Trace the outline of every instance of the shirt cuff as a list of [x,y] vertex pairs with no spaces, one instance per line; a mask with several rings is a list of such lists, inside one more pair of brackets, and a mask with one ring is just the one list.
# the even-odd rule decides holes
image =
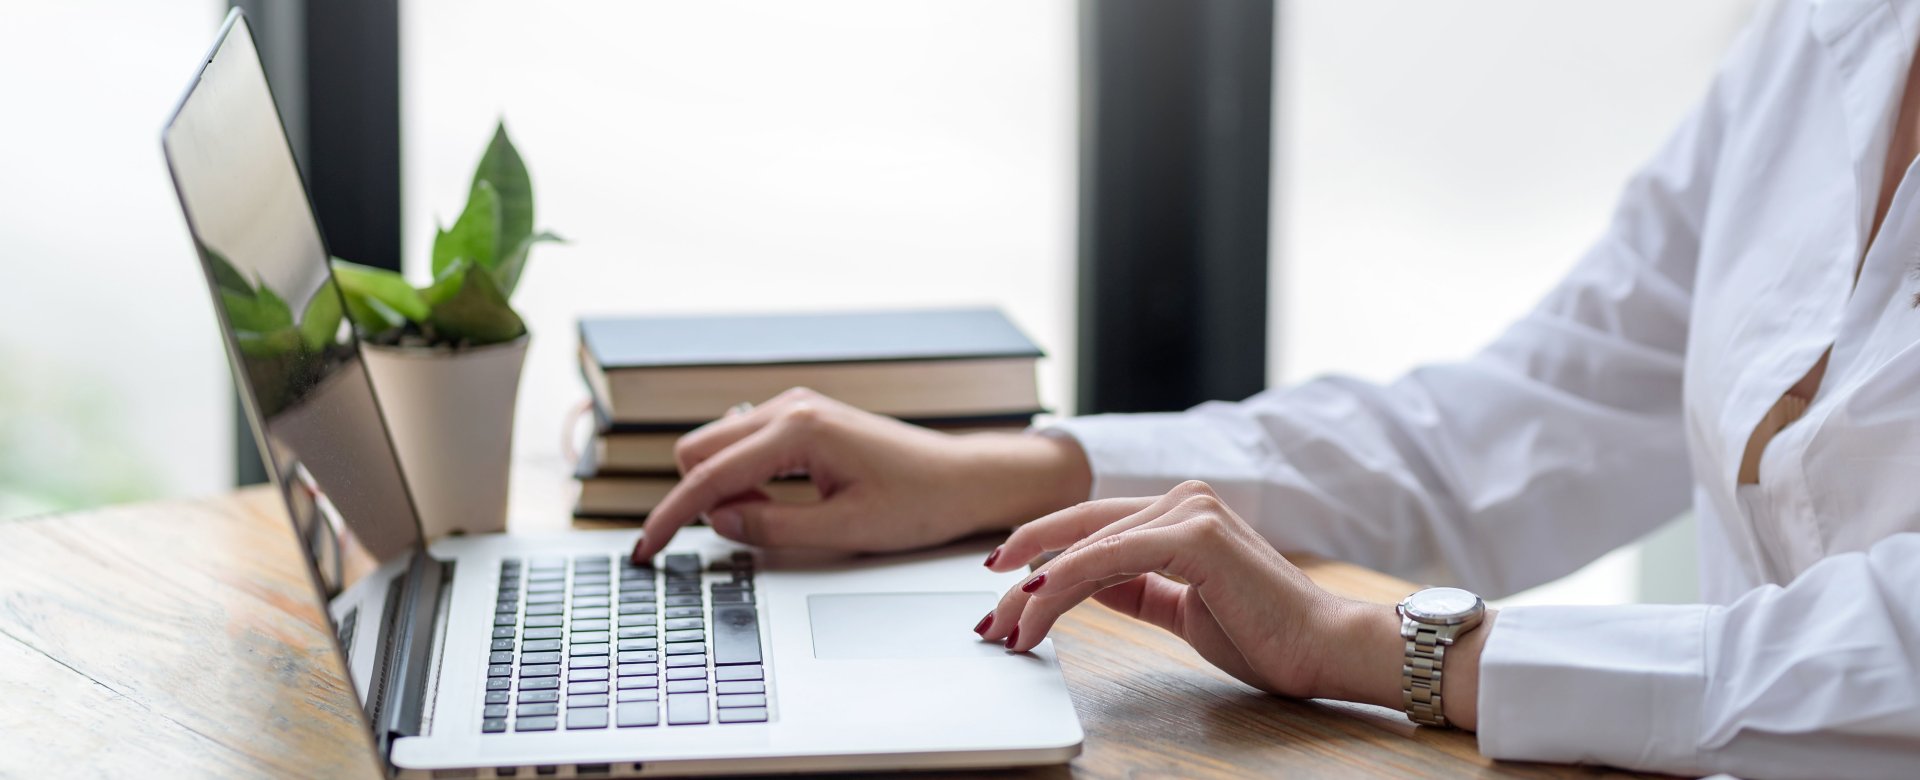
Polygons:
[[1500,610],[1481,655],[1478,748],[1487,756],[1499,759],[1603,764],[1626,768],[1657,768],[1667,771],[1698,765],[1697,735],[1705,684],[1705,630],[1710,607],[1702,605],[1631,605],[1595,607],[1513,607]]
[[1089,499],[1160,495],[1189,479],[1206,477],[1227,503],[1247,517],[1258,513],[1260,475],[1249,472],[1243,453],[1265,449],[1258,440],[1235,432],[1232,426],[1217,425],[1194,412],[1091,415],[1057,420],[1034,429],[1042,435],[1068,437],[1076,441],[1085,453],[1093,476]]

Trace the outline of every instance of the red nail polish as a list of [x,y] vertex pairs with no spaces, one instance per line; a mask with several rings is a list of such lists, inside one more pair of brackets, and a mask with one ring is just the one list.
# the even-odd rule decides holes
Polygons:
[[1047,576],[1046,573],[1042,572],[1031,579],[1021,586],[1022,592],[1032,593],[1044,585]]
[[998,546],[992,550],[983,563],[983,566],[990,567],[995,563],[1001,554],[1002,548]]
[[1016,626],[1008,636],[1005,641],[1005,647],[1011,649],[1017,644],[1019,636],[1019,628]]
[[993,620],[993,615],[990,611],[973,629],[976,634],[984,635],[985,631],[989,629]]

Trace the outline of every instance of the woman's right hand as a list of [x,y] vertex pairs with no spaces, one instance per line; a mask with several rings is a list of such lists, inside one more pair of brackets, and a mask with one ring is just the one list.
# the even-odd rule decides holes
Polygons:
[[[830,548],[870,552],[902,550],[935,545],[983,531],[1007,528],[1085,500],[1092,476],[1083,451],[1071,439],[1025,434],[985,433],[955,436],[867,413],[808,390],[795,388],[747,412],[720,419],[684,436],[674,450],[683,479],[648,516],[632,557],[643,562],[659,552],[677,531],[703,513],[719,536],[759,546]],[[823,498],[818,503],[773,502],[757,489],[773,478],[805,472]]]

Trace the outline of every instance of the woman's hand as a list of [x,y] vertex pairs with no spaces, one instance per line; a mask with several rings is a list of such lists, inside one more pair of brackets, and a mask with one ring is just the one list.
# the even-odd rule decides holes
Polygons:
[[[864,412],[805,389],[793,389],[747,412],[713,422],[681,438],[674,452],[684,478],[649,515],[632,557],[644,561],[659,552],[679,529],[703,513],[720,536],[749,544],[871,551],[888,551],[930,546],[986,530],[1003,529],[1086,498],[1092,477],[1084,455],[1072,440],[1021,434],[948,435]],[[775,477],[805,472],[823,498],[819,503],[772,502],[757,488]]]
[[[1088,597],[1178,635],[1214,665],[1255,688],[1292,697],[1329,697],[1398,707],[1401,699],[1399,619],[1392,608],[1339,598],[1318,587],[1225,505],[1205,482],[1187,482],[1160,497],[1109,499],[1083,503],[1020,527],[986,562],[995,571],[1014,571],[1046,551],[1063,551],[1008,594],[975,629],[985,639],[1002,640],[1010,650],[1023,651],[1038,645],[1062,614]],[[1470,671],[1454,672],[1470,663],[1450,649],[1448,678],[1455,691],[1477,687],[1477,644]],[[1448,715],[1470,727],[1473,715],[1458,709],[1453,695],[1446,696]],[[1471,707],[1474,697],[1468,694],[1462,706]]]

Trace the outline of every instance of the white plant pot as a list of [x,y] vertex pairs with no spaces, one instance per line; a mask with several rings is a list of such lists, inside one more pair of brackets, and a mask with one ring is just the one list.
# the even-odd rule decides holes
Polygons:
[[426,537],[431,541],[449,534],[500,532],[506,529],[516,397],[529,339],[526,335],[512,342],[465,349],[397,347],[363,344],[362,350]]

